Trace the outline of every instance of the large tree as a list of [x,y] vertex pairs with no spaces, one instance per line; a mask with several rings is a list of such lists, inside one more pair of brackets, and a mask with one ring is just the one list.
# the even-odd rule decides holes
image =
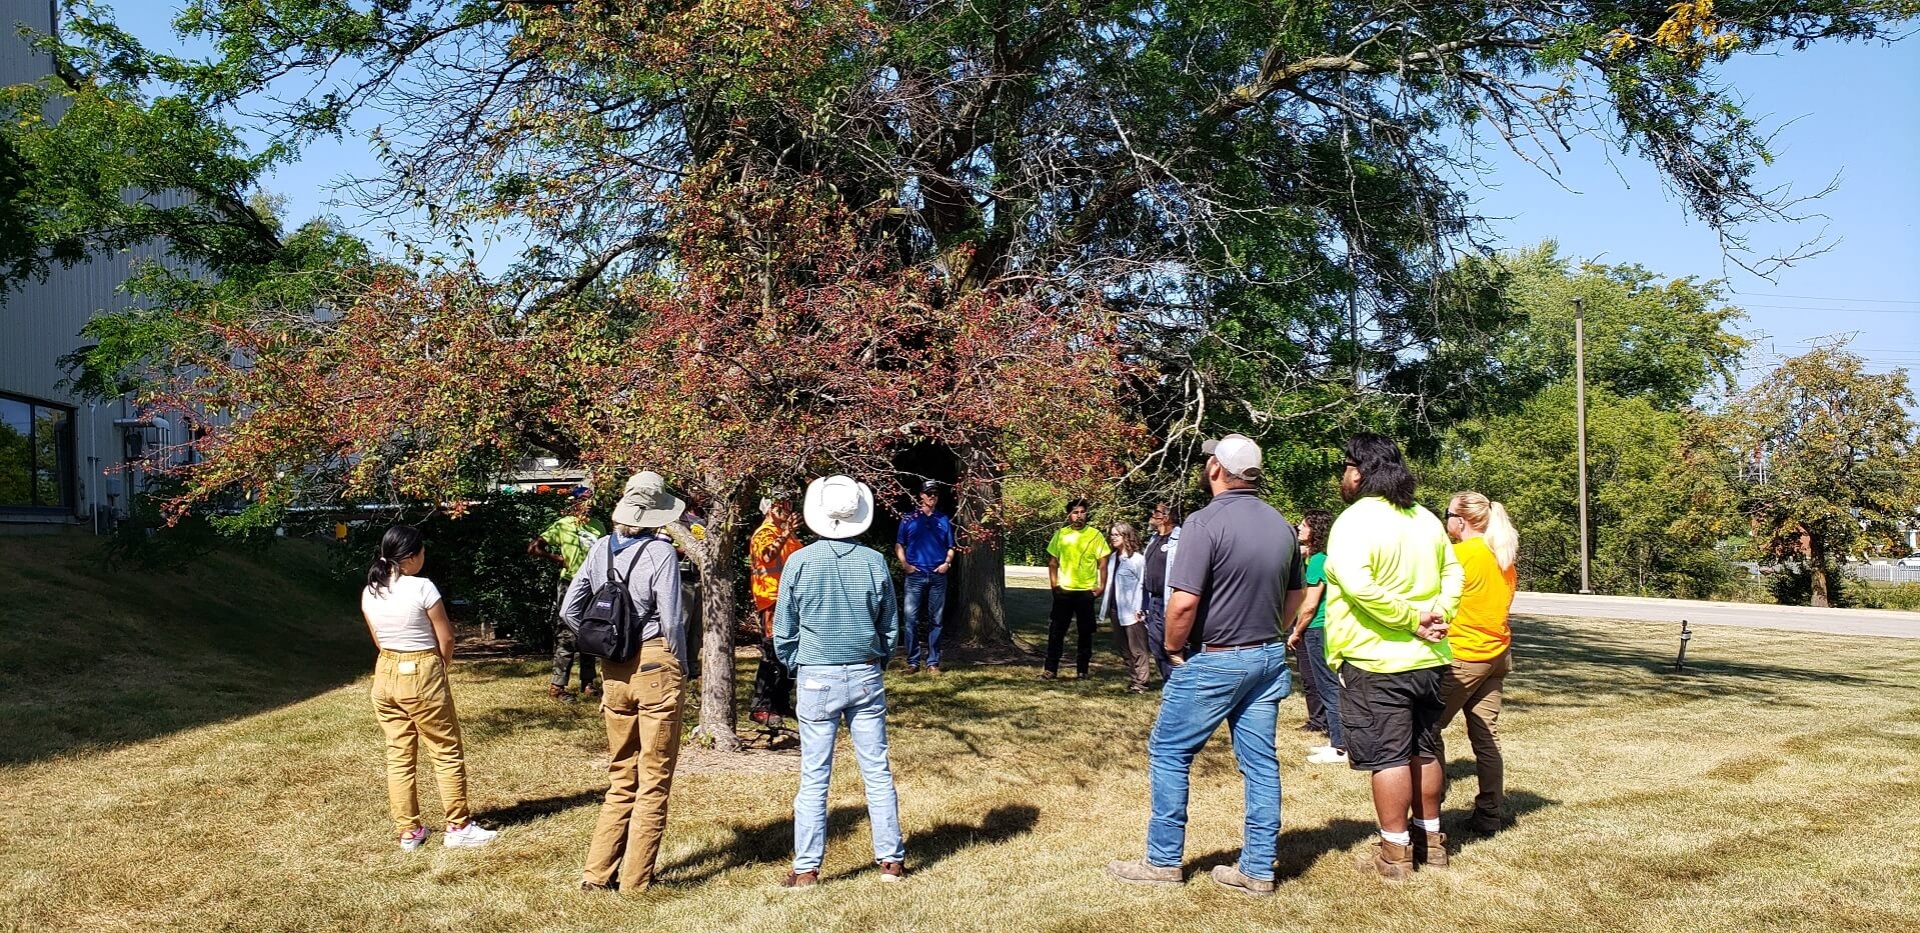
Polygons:
[[1867,373],[1864,358],[1831,345],[1787,360],[1738,398],[1727,419],[1728,436],[1746,467],[1744,493],[1758,548],[1771,558],[1804,563],[1810,574],[1813,606],[1831,605],[1831,578],[1847,555],[1870,555],[1902,546],[1901,530],[1920,514],[1920,429],[1908,411],[1916,404],[1904,368],[1881,374]]

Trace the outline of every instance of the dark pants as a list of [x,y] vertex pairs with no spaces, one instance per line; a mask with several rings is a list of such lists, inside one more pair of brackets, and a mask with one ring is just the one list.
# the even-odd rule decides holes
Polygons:
[[1165,602],[1161,595],[1154,593],[1145,594],[1145,606],[1147,617],[1145,623],[1148,646],[1164,685],[1170,674],[1171,664],[1165,646]]
[[1306,703],[1308,716],[1305,727],[1315,731],[1328,732],[1324,703],[1317,680],[1312,674],[1310,668],[1312,662],[1309,657],[1305,633],[1303,632],[1300,647],[1293,652],[1295,665],[1295,681],[1301,684]]
[[583,690],[593,684],[596,672],[593,658],[578,651],[574,635],[560,620],[560,614],[571,579],[563,577],[557,587],[557,592],[551,615],[555,630],[555,648],[553,656],[553,671],[550,683],[554,686],[565,688],[569,680],[577,656]]
[[1310,627],[1304,631],[1299,655],[1303,666],[1302,675],[1319,695],[1331,748],[1346,749],[1346,741],[1341,711],[1341,688],[1339,678],[1327,663],[1325,652],[1325,631],[1323,627]]
[[928,571],[923,571],[905,576],[903,614],[904,618],[906,659],[911,666],[937,666],[940,662],[940,649],[942,625],[947,586],[947,575]]
[[753,691],[750,703],[750,710],[755,713],[766,713],[790,719],[796,717],[793,700],[794,688],[794,679],[790,672],[776,660],[772,638],[763,638],[760,648],[761,658],[757,666]]
[[1057,673],[1064,650],[1066,633],[1070,624],[1077,627],[1078,638],[1076,660],[1076,670],[1079,676],[1086,677],[1092,656],[1097,608],[1094,592],[1090,590],[1068,590],[1055,588],[1053,592],[1049,637],[1045,668],[1049,672]]

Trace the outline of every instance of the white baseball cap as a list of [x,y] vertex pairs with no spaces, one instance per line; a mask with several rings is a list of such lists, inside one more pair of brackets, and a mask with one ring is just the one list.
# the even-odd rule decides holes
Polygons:
[[1257,481],[1262,475],[1262,451],[1252,439],[1234,432],[1216,440],[1204,441],[1202,450],[1217,460],[1228,474],[1245,481]]

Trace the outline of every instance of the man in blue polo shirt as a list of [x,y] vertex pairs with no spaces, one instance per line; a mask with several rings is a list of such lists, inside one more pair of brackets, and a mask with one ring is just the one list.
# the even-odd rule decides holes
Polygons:
[[1281,619],[1293,617],[1304,595],[1294,528],[1258,495],[1255,487],[1261,475],[1261,451],[1251,439],[1234,434],[1206,443],[1206,476],[1214,498],[1183,524],[1180,547],[1170,569],[1164,641],[1174,671],[1163,687],[1161,707],[1148,742],[1151,805],[1145,859],[1110,862],[1107,873],[1120,880],[1140,884],[1181,884],[1182,870],[1192,760],[1223,721],[1230,725],[1233,749],[1245,786],[1245,834],[1239,864],[1213,867],[1212,878],[1226,888],[1250,895],[1272,895],[1280,824],[1280,776],[1275,744],[1278,706],[1291,685],[1281,640]]
[[904,568],[904,610],[905,648],[909,674],[919,672],[923,662],[928,673],[940,674],[940,646],[948,577],[955,550],[952,526],[949,517],[938,511],[939,483],[929,479],[919,488],[918,510],[904,517],[899,526],[896,545],[896,555]]

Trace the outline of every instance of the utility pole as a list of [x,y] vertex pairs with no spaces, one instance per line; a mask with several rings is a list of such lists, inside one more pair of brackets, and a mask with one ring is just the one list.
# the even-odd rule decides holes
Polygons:
[[1584,299],[1576,296],[1573,300],[1575,314],[1574,321],[1576,381],[1576,409],[1578,476],[1578,508],[1580,563],[1580,594],[1591,594],[1586,441],[1587,437],[1586,420],[1584,364]]

